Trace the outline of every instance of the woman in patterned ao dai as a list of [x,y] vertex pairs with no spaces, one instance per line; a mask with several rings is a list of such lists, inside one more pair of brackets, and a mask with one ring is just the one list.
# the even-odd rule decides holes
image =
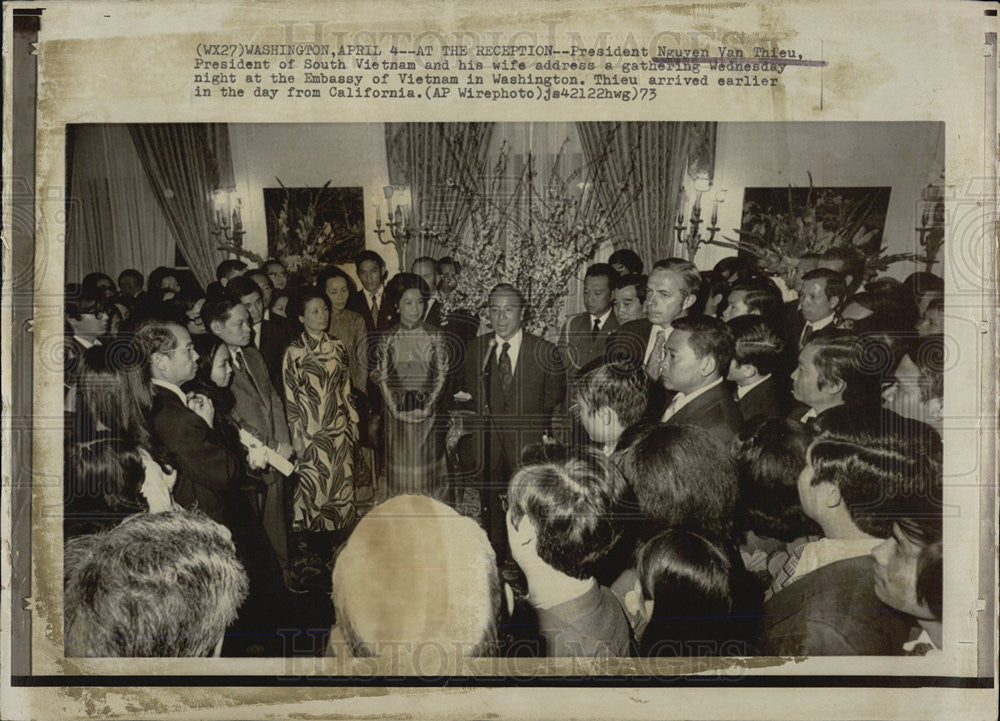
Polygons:
[[306,330],[286,349],[283,366],[287,416],[293,446],[298,458],[296,469],[298,480],[293,499],[293,531],[332,531],[351,527],[358,517],[355,496],[355,453],[358,436],[358,415],[350,400],[351,382],[347,349],[344,344],[328,335],[329,308],[327,299],[317,288],[307,287],[296,293],[290,315],[298,318]]

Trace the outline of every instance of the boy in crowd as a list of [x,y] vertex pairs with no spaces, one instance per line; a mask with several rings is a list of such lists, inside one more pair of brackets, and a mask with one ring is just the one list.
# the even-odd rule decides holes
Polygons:
[[597,583],[593,575],[598,565],[620,537],[621,529],[614,513],[624,488],[624,482],[613,464],[601,454],[592,452],[563,462],[549,462],[525,466],[512,478],[509,488],[509,509],[506,516],[507,532],[512,555],[527,577],[530,601],[537,616],[539,632],[546,645],[543,655],[551,657],[621,657],[634,655],[629,623],[622,607],[611,590]]
[[606,456],[610,456],[615,450],[619,439],[627,428],[640,422],[646,412],[647,399],[645,374],[630,364],[620,362],[602,365],[588,372],[583,378],[576,400],[575,409],[581,423],[592,441],[597,444]]
[[784,356],[784,343],[774,330],[759,316],[743,315],[729,320],[728,325],[734,336],[734,354],[726,379],[736,384],[736,401],[741,415],[747,423],[769,416],[783,416],[788,412],[787,391],[779,385],[777,378]]

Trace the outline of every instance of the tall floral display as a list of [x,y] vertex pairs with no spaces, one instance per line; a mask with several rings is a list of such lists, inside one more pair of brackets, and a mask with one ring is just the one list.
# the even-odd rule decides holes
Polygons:
[[[799,258],[806,253],[821,253],[833,247],[851,249],[864,266],[864,278],[868,279],[887,269],[893,263],[903,261],[924,261],[924,257],[911,253],[888,254],[882,242],[890,188],[814,188],[810,173],[808,189],[789,186],[783,208],[761,198],[777,196],[778,189],[748,189],[744,199],[742,228],[734,231],[739,234],[739,239],[713,240],[711,244],[736,249],[752,257],[761,270],[790,282]],[[753,191],[761,191],[762,195],[755,196]]]
[[[565,142],[555,157],[544,187],[538,182],[537,159],[529,150],[520,173],[510,172],[510,147],[504,142],[495,161],[467,162],[459,176],[449,179],[449,187],[468,204],[469,214],[460,232],[443,235],[442,241],[463,268],[456,291],[444,302],[450,307],[462,307],[481,312],[487,305],[489,290],[500,281],[513,284],[524,293],[530,309],[525,325],[531,332],[544,333],[557,327],[570,282],[583,264],[590,261],[634,199],[626,191],[629,180],[634,188],[636,182],[631,176],[615,184],[610,193],[593,192],[600,183],[610,188],[604,153],[582,167],[567,173],[561,170]],[[464,148],[456,141],[449,150],[461,157]],[[618,130],[611,128],[607,140]]]

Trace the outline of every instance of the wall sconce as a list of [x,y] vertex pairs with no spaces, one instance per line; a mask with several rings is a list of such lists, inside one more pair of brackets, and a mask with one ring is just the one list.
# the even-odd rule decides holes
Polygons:
[[[710,223],[707,228],[709,235],[707,239],[702,237],[699,227],[702,222],[701,215],[701,208],[702,196],[711,190],[712,184],[706,174],[699,174],[694,183],[696,196],[687,227],[684,223],[683,213],[679,213],[675,227],[676,241],[687,249],[688,260],[693,262],[695,256],[700,245],[714,242],[715,236],[720,229],[717,224],[718,218],[718,206],[724,202],[727,190],[721,189],[715,193]],[[682,188],[681,204],[685,198]]]
[[212,192],[211,203],[211,232],[217,236],[221,236],[227,241],[238,247],[242,247],[242,238],[244,234],[242,220],[242,200],[233,188],[217,189]]

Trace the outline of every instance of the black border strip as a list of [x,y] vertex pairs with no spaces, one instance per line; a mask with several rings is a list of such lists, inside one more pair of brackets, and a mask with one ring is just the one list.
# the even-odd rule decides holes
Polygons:
[[566,688],[587,687],[598,688],[682,686],[748,688],[813,687],[818,688],[841,687],[911,688],[928,687],[963,689],[987,689],[995,687],[993,677],[889,676],[806,676],[802,675],[734,676],[674,675],[538,677],[524,676],[461,676],[426,678],[407,676],[257,676],[105,675],[81,676],[38,675],[34,676],[11,676],[11,687],[101,687],[246,687],[543,687]]

